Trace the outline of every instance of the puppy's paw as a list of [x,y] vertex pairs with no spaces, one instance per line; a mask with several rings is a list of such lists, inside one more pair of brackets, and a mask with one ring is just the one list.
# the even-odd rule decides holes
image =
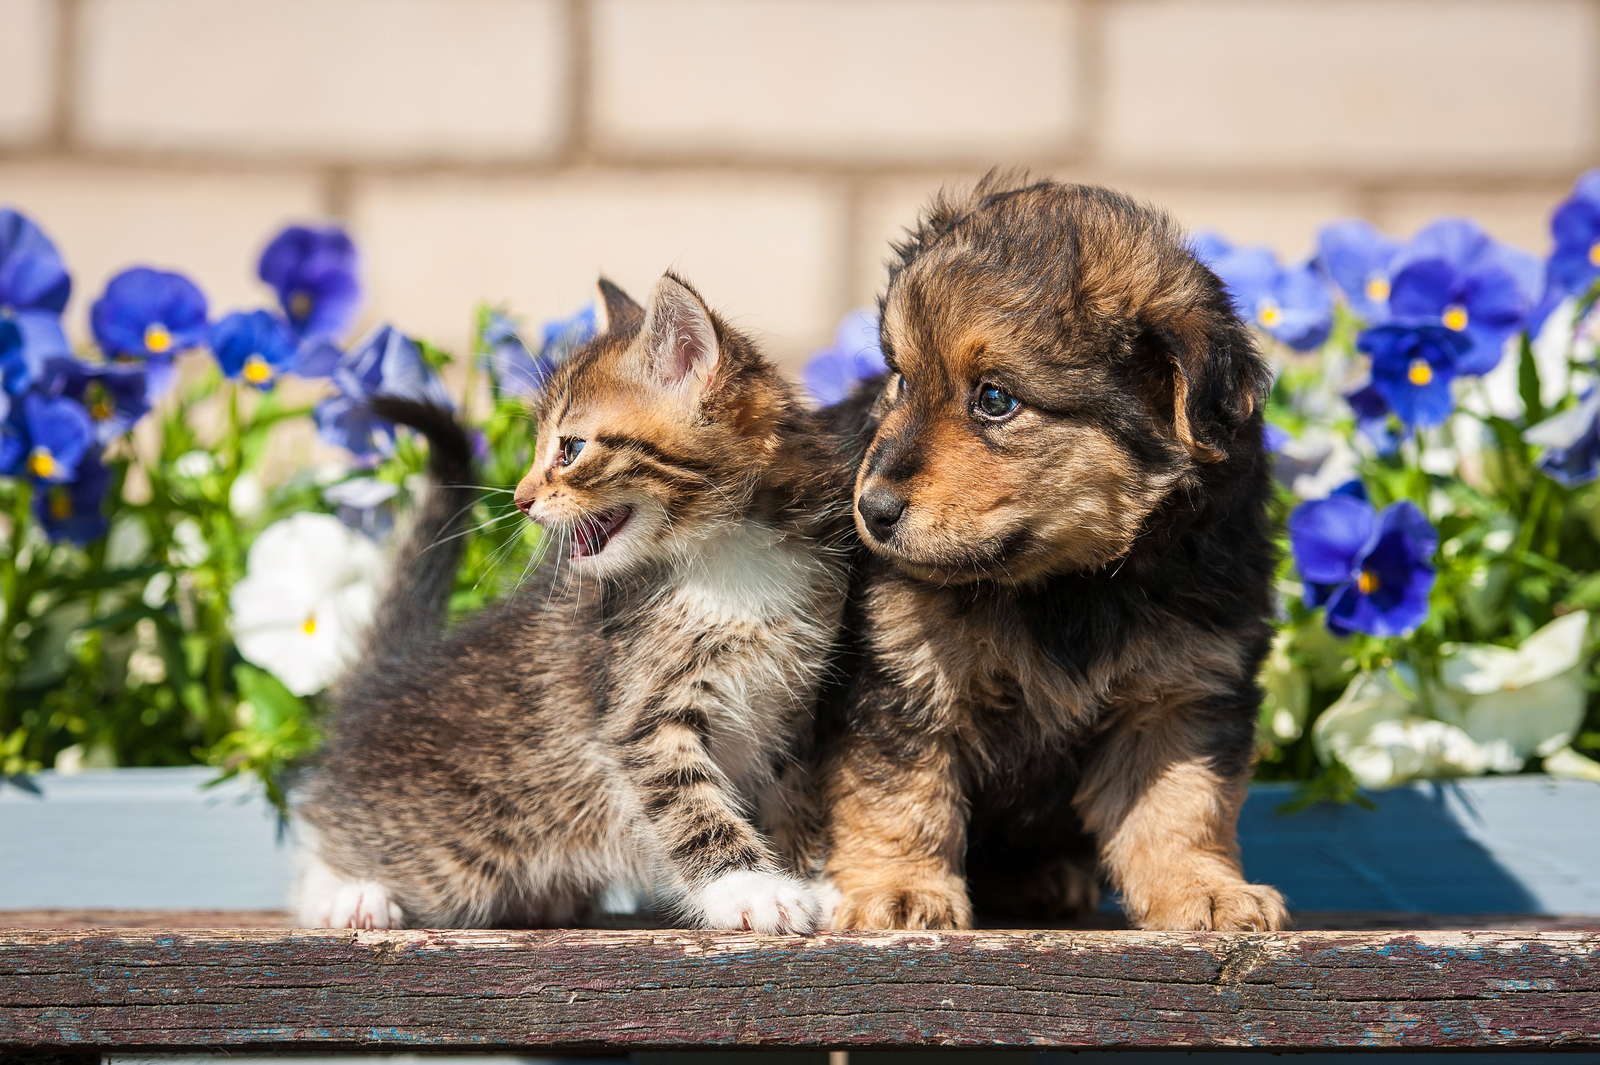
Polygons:
[[387,890],[381,885],[371,880],[342,882],[326,900],[323,908],[314,914],[322,919],[317,926],[322,927],[357,929],[389,929],[403,927],[403,916],[400,907],[390,899]]
[[845,890],[834,909],[830,927],[841,930],[910,929],[964,929],[972,926],[971,906],[964,884],[953,878],[906,881]]
[[705,928],[745,930],[768,934],[810,934],[817,926],[818,914],[817,902],[805,884],[780,874],[753,870],[739,870],[722,875],[691,895],[688,906]]
[[1239,880],[1197,886],[1196,890],[1159,899],[1148,908],[1138,923],[1141,928],[1153,930],[1276,931],[1288,925],[1288,913],[1281,894],[1269,886],[1252,884]]

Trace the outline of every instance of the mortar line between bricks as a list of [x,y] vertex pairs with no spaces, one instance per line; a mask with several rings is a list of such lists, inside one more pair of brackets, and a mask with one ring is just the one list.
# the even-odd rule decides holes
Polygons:
[[565,88],[568,95],[565,111],[567,128],[557,157],[570,163],[589,161],[594,155],[593,100],[595,56],[594,14],[590,0],[567,0],[566,6],[568,55]]
[[1104,125],[1104,106],[1106,95],[1106,72],[1103,60],[1105,40],[1105,14],[1101,0],[1077,0],[1070,31],[1076,36],[1076,56],[1078,67],[1076,82],[1080,116],[1073,140],[1085,158],[1095,163],[1102,158]]
[[80,0],[54,0],[52,6],[55,19],[51,79],[51,109],[47,138],[49,144],[57,150],[69,151],[75,138],[75,114],[78,91],[80,39],[82,21]]

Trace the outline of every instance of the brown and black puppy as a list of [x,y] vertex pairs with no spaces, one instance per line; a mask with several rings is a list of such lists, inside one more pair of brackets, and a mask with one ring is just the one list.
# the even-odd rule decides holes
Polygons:
[[1257,667],[1268,645],[1272,548],[1264,509],[1269,489],[1258,407],[1270,376],[1216,277],[1196,260],[1168,217],[1107,189],[989,177],[965,198],[938,200],[897,252],[882,303],[881,341],[891,372],[865,418],[856,493],[857,526],[873,553],[856,600],[860,657],[835,714],[823,784],[831,812],[829,873],[838,892],[834,927],[961,927],[971,923],[970,878],[981,909],[1045,916],[1094,903],[1096,858],[1142,928],[1275,929],[1286,919],[1280,894],[1242,879],[1235,831],[1258,709]]

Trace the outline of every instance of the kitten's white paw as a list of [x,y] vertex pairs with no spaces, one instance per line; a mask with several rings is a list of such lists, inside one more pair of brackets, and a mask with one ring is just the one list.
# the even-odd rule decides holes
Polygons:
[[313,861],[302,875],[296,894],[295,905],[298,923],[301,927],[324,928],[385,929],[403,927],[403,916],[400,907],[390,899],[385,887],[373,881],[346,881],[318,861]]
[[742,870],[722,875],[691,896],[690,905],[704,927],[752,931],[770,934],[808,934],[815,930],[818,918],[817,904],[809,888],[803,883],[776,873]]
[[823,929],[832,929],[835,910],[842,899],[842,893],[828,877],[819,877],[810,882],[811,891],[816,904],[818,916],[818,928]]
[[403,918],[399,906],[390,899],[385,887],[373,881],[358,881],[344,883],[335,895],[331,909],[329,927],[359,929],[388,929],[401,927]]

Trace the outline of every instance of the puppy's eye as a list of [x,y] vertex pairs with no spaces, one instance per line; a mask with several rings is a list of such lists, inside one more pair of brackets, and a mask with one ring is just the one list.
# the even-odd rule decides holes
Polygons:
[[896,373],[890,385],[889,391],[891,399],[896,402],[903,400],[909,392],[909,385],[903,374]]
[[585,439],[566,437],[560,439],[560,446],[558,462],[561,467],[570,466],[580,455],[586,443]]
[[1021,404],[1018,399],[997,386],[989,383],[981,383],[973,401],[973,410],[982,417],[993,420],[1002,420],[1015,413]]

